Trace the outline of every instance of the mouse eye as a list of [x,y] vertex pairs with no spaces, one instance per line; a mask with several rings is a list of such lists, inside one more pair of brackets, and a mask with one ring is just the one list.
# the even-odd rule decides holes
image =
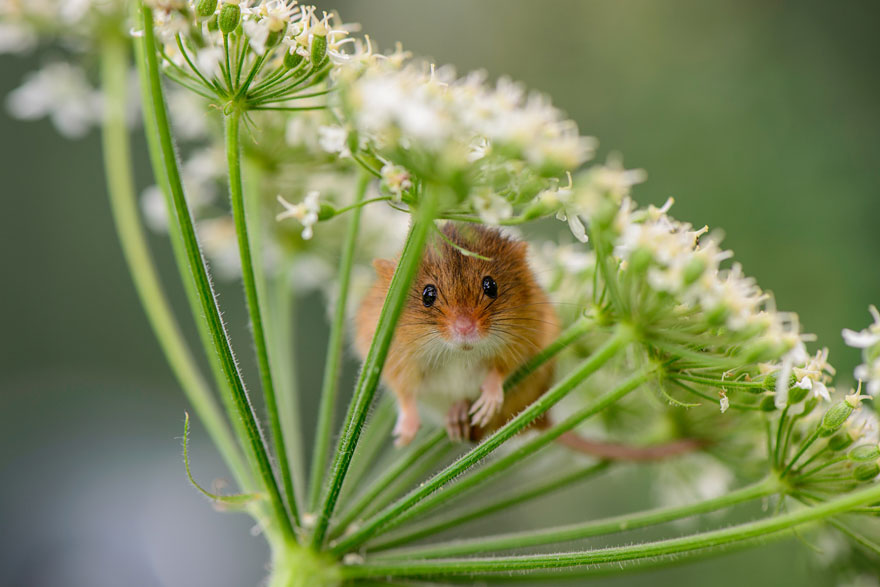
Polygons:
[[435,285],[429,284],[424,287],[422,294],[422,300],[425,307],[432,307],[436,300],[437,296],[437,291]]
[[482,285],[483,291],[488,297],[494,299],[498,296],[497,284],[493,278],[489,276],[485,276],[482,281]]

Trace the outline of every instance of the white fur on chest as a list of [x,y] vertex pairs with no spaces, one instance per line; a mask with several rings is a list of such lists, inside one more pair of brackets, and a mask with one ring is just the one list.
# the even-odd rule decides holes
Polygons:
[[419,403],[424,403],[444,414],[452,404],[461,399],[475,400],[480,394],[480,388],[489,370],[488,362],[477,353],[470,351],[455,351],[446,353],[424,368],[422,383],[417,391]]

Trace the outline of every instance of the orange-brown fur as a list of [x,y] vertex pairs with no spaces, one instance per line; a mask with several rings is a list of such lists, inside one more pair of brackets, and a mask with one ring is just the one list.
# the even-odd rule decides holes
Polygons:
[[[420,388],[436,373],[437,365],[428,358],[428,351],[450,339],[449,324],[454,315],[466,315],[474,318],[481,339],[470,352],[478,353],[479,359],[504,378],[530,357],[548,345],[558,336],[559,326],[553,307],[527,264],[527,243],[508,237],[495,228],[448,222],[441,229],[445,237],[463,249],[490,259],[485,260],[463,254],[436,234],[430,239],[406,301],[383,369],[383,380],[397,398],[399,405],[418,401]],[[470,433],[474,441],[496,429],[533,402],[551,386],[555,364],[550,360],[507,394],[500,409],[485,427],[476,426]],[[359,308],[356,320],[356,350],[364,357],[370,345],[395,266],[392,261],[378,260],[374,263],[378,277]],[[438,293],[434,307],[425,307],[421,297],[426,284],[435,284]],[[490,275],[497,283],[498,296],[493,301],[483,293],[482,279]],[[472,397],[479,394],[481,381],[474,381],[472,390],[460,390],[461,394]]]

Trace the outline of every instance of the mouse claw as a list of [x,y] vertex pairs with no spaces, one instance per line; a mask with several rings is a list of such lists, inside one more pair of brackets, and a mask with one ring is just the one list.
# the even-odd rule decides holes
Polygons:
[[454,442],[459,442],[466,441],[471,439],[471,426],[469,414],[470,403],[466,398],[455,403],[450,407],[446,417],[446,428],[449,439]]
[[484,386],[480,396],[470,409],[470,414],[472,415],[471,424],[485,428],[488,425],[494,415],[500,411],[503,403],[504,397],[503,389],[499,386]]

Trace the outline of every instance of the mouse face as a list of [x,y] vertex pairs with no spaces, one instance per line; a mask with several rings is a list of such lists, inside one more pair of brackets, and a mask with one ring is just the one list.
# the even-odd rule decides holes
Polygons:
[[[442,227],[442,236],[436,234],[429,240],[418,272],[411,287],[396,333],[411,351],[433,356],[449,351],[461,351],[478,355],[511,354],[525,356],[541,350],[536,342],[545,308],[540,307],[536,293],[538,287],[526,261],[526,244],[506,236],[498,230],[478,225],[449,222]],[[393,264],[387,261],[376,263],[380,274],[393,272]],[[469,251],[487,259],[469,255],[464,251]]]

